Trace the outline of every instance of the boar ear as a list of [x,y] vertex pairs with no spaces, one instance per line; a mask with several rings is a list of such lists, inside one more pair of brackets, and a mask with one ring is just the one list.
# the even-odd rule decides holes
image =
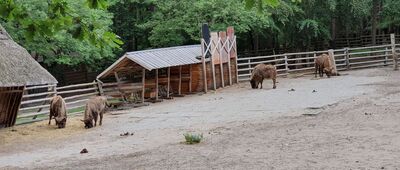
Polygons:
[[80,121],[85,122],[84,120],[80,120]]

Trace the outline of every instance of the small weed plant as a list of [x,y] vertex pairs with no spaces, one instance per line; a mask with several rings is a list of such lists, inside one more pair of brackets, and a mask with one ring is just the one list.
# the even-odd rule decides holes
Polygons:
[[200,143],[203,138],[203,134],[197,134],[189,133],[185,133],[184,136],[187,144],[195,144]]

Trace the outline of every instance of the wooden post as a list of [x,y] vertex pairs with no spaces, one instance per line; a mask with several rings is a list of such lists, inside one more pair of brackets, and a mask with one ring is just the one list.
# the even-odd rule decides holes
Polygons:
[[145,88],[145,69],[142,69],[142,103],[144,103]]
[[395,34],[390,34],[391,42],[392,57],[393,57],[394,70],[398,70],[398,57],[396,53],[395,46]]
[[204,47],[205,42],[204,39],[201,39],[202,44],[201,42],[202,56],[201,61],[202,61],[203,77],[204,89],[204,91],[206,94],[208,89],[207,84],[207,73],[206,66],[205,57],[206,55]]
[[171,97],[170,96],[170,67],[168,67],[167,72],[167,98]]
[[389,56],[388,51],[388,47],[386,47],[385,50],[385,57],[384,66],[387,66],[388,58],[388,54]]
[[189,92],[192,93],[192,65],[189,65]]
[[288,58],[286,54],[284,57],[285,57],[285,70],[288,75],[289,73],[288,62]]
[[182,79],[182,66],[179,66],[179,83],[178,90],[178,94],[181,95],[181,91]]
[[99,95],[102,96],[104,96],[104,91],[102,86],[103,84],[103,82],[98,79],[96,79],[97,85],[99,91]]
[[338,73],[337,70],[335,59],[334,55],[334,51],[331,49],[329,50],[328,51],[329,57],[331,61],[333,68],[333,73],[335,74],[336,73],[337,74]]
[[238,70],[239,72],[238,67],[238,60],[237,51],[236,40],[236,36],[234,36],[233,45],[232,49],[233,48],[235,52],[235,56],[234,56],[236,67],[235,65],[236,71],[236,83],[239,83],[239,75]]
[[251,59],[246,60],[248,61],[248,70],[250,77],[252,73],[251,63]]
[[[213,59],[213,56],[215,55],[211,54],[210,58],[210,62],[212,74],[213,84],[213,89],[216,90],[216,78],[215,71],[215,67]],[[214,42],[213,41],[212,39],[210,43]],[[212,51],[211,47],[210,50],[211,51]]]
[[223,61],[222,46],[221,44],[222,40],[220,37],[218,40],[218,46],[219,50],[218,50],[220,62],[220,66],[221,82],[221,86],[223,87],[225,86],[224,77]]
[[349,48],[345,48],[345,53],[346,65],[346,69],[349,70],[350,68],[350,62],[349,58],[350,60],[349,52]]
[[159,90],[159,82],[158,77],[159,79],[158,73],[158,69],[155,70],[155,77],[156,75],[155,79],[156,91],[156,100],[160,99],[159,98],[159,95],[158,97],[159,93],[158,94]]
[[[229,83],[230,87],[232,84],[232,80],[231,65],[231,55],[230,51],[231,52],[230,46],[230,42],[229,38],[230,40],[229,36],[226,40],[226,42],[227,42],[225,47],[223,48],[225,49],[229,49],[227,50],[228,60],[228,69]],[[224,48],[227,46],[229,48]]]
[[126,99],[123,89],[122,91],[121,82],[117,72],[114,72],[114,75],[117,81],[117,85],[122,98],[126,103]]
[[316,66],[315,67],[315,62],[317,55],[315,50],[313,54],[314,60],[313,59],[314,63],[314,69]]

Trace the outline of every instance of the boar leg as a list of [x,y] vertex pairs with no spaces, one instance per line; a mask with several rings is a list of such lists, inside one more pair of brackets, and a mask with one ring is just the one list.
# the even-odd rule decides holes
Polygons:
[[323,77],[323,73],[324,75],[323,71],[323,67],[319,67],[319,73],[320,77]]
[[317,64],[316,63],[315,70],[315,78],[317,78],[317,73],[318,69],[319,69]]
[[52,114],[51,112],[49,115],[49,121],[48,125],[50,125],[51,124]]
[[276,78],[271,79],[273,80],[273,89],[276,89]]
[[94,126],[96,126],[97,122],[98,115],[97,111],[94,115]]
[[262,83],[263,85],[263,78],[260,82],[261,87],[259,88],[262,89],[263,88]]
[[101,126],[102,125],[103,113],[104,112],[100,112],[100,113],[99,117],[100,115],[99,125]]

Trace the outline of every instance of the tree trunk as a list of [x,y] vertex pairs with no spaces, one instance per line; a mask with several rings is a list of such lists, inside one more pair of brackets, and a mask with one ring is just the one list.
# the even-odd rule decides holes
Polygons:
[[373,0],[373,3],[371,17],[372,17],[371,20],[371,31],[372,45],[376,45],[376,37],[378,21],[379,9],[380,4],[380,0]]
[[332,16],[331,21],[331,45],[330,43],[331,49],[335,49],[336,47],[336,17],[334,16]]

